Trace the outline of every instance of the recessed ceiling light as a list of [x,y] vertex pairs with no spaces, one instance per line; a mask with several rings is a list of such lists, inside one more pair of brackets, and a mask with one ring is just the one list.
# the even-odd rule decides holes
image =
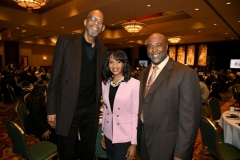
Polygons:
[[233,39],[235,38],[230,38]]
[[225,3],[228,5],[232,3],[230,2]]
[[200,33],[202,31],[197,31]]
[[128,40],[127,38],[126,40]]
[[74,34],[73,32],[72,34]]
[[113,23],[112,25],[114,25]]
[[213,25],[218,25],[216,23]]
[[24,27],[26,25],[21,25]]
[[26,35],[21,35],[24,36]]
[[239,23],[240,21],[240,20],[238,21]]
[[147,7],[150,7],[152,5],[147,5]]
[[200,8],[195,8],[196,11],[200,10],[198,9]]
[[227,34],[229,33],[224,33]]
[[63,26],[62,28],[64,28]]
[[104,36],[103,39],[105,39]]
[[16,29],[19,29],[19,27],[16,27]]

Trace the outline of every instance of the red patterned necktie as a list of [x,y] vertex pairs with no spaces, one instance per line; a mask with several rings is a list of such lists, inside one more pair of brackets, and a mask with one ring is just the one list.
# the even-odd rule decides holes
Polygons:
[[158,69],[158,66],[154,66],[152,67],[153,69],[152,73],[146,85],[145,90],[144,96],[145,98],[149,90],[155,79],[156,73]]
[[[153,70],[151,75],[146,85],[145,90],[144,96],[145,98],[149,90],[155,79],[156,73],[157,69],[158,71],[158,66],[153,66]],[[141,118],[142,124],[144,120],[143,119],[143,109],[141,112]]]

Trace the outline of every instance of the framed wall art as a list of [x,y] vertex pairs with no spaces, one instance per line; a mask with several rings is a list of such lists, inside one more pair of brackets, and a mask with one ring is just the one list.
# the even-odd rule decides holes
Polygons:
[[199,47],[199,51],[198,64],[200,66],[206,66],[207,65],[206,61],[207,63],[207,45],[203,44],[202,43]]
[[177,61],[183,64],[185,64],[185,46],[178,46],[177,55]]
[[194,65],[195,51],[195,45],[188,45],[187,48],[187,53],[186,64],[192,66]]
[[168,53],[170,58],[173,58],[171,59],[176,60],[176,46],[169,46],[169,53]]

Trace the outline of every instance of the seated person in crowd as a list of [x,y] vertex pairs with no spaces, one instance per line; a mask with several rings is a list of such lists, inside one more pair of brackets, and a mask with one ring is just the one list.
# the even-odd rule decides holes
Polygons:
[[209,95],[209,90],[207,86],[204,81],[204,78],[201,76],[199,76],[199,82],[201,91],[202,103],[204,105],[207,103]]
[[41,140],[46,140],[56,144],[56,137],[55,130],[50,127],[47,121],[46,106],[46,93],[47,83],[43,80],[39,80],[35,85],[32,91],[26,99],[26,104],[29,110],[29,114],[27,118],[27,130],[31,133],[33,134]]
[[12,104],[13,102],[13,101],[9,92],[8,87],[7,89],[7,84],[8,84],[13,88],[16,95],[17,96],[19,96],[20,92],[20,87],[18,87],[16,82],[14,76],[11,75],[9,71],[5,70],[3,70],[1,74],[2,74],[1,81],[1,86],[0,84],[1,91],[1,95],[3,95],[3,98],[4,104]]

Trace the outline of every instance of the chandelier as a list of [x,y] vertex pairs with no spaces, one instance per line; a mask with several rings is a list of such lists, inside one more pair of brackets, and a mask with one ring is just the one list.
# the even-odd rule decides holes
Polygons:
[[32,13],[32,9],[39,9],[44,6],[47,5],[45,4],[49,2],[52,0],[12,0],[15,1],[17,4],[18,2],[18,5],[24,8],[27,8],[27,12],[30,13]]
[[138,33],[142,28],[146,26],[144,23],[138,22],[136,20],[132,20],[129,22],[124,23],[123,22],[122,27],[130,33],[135,34],[133,33]]
[[182,39],[178,37],[174,37],[172,38],[168,38],[168,40],[169,42],[174,44],[179,42],[179,41]]

